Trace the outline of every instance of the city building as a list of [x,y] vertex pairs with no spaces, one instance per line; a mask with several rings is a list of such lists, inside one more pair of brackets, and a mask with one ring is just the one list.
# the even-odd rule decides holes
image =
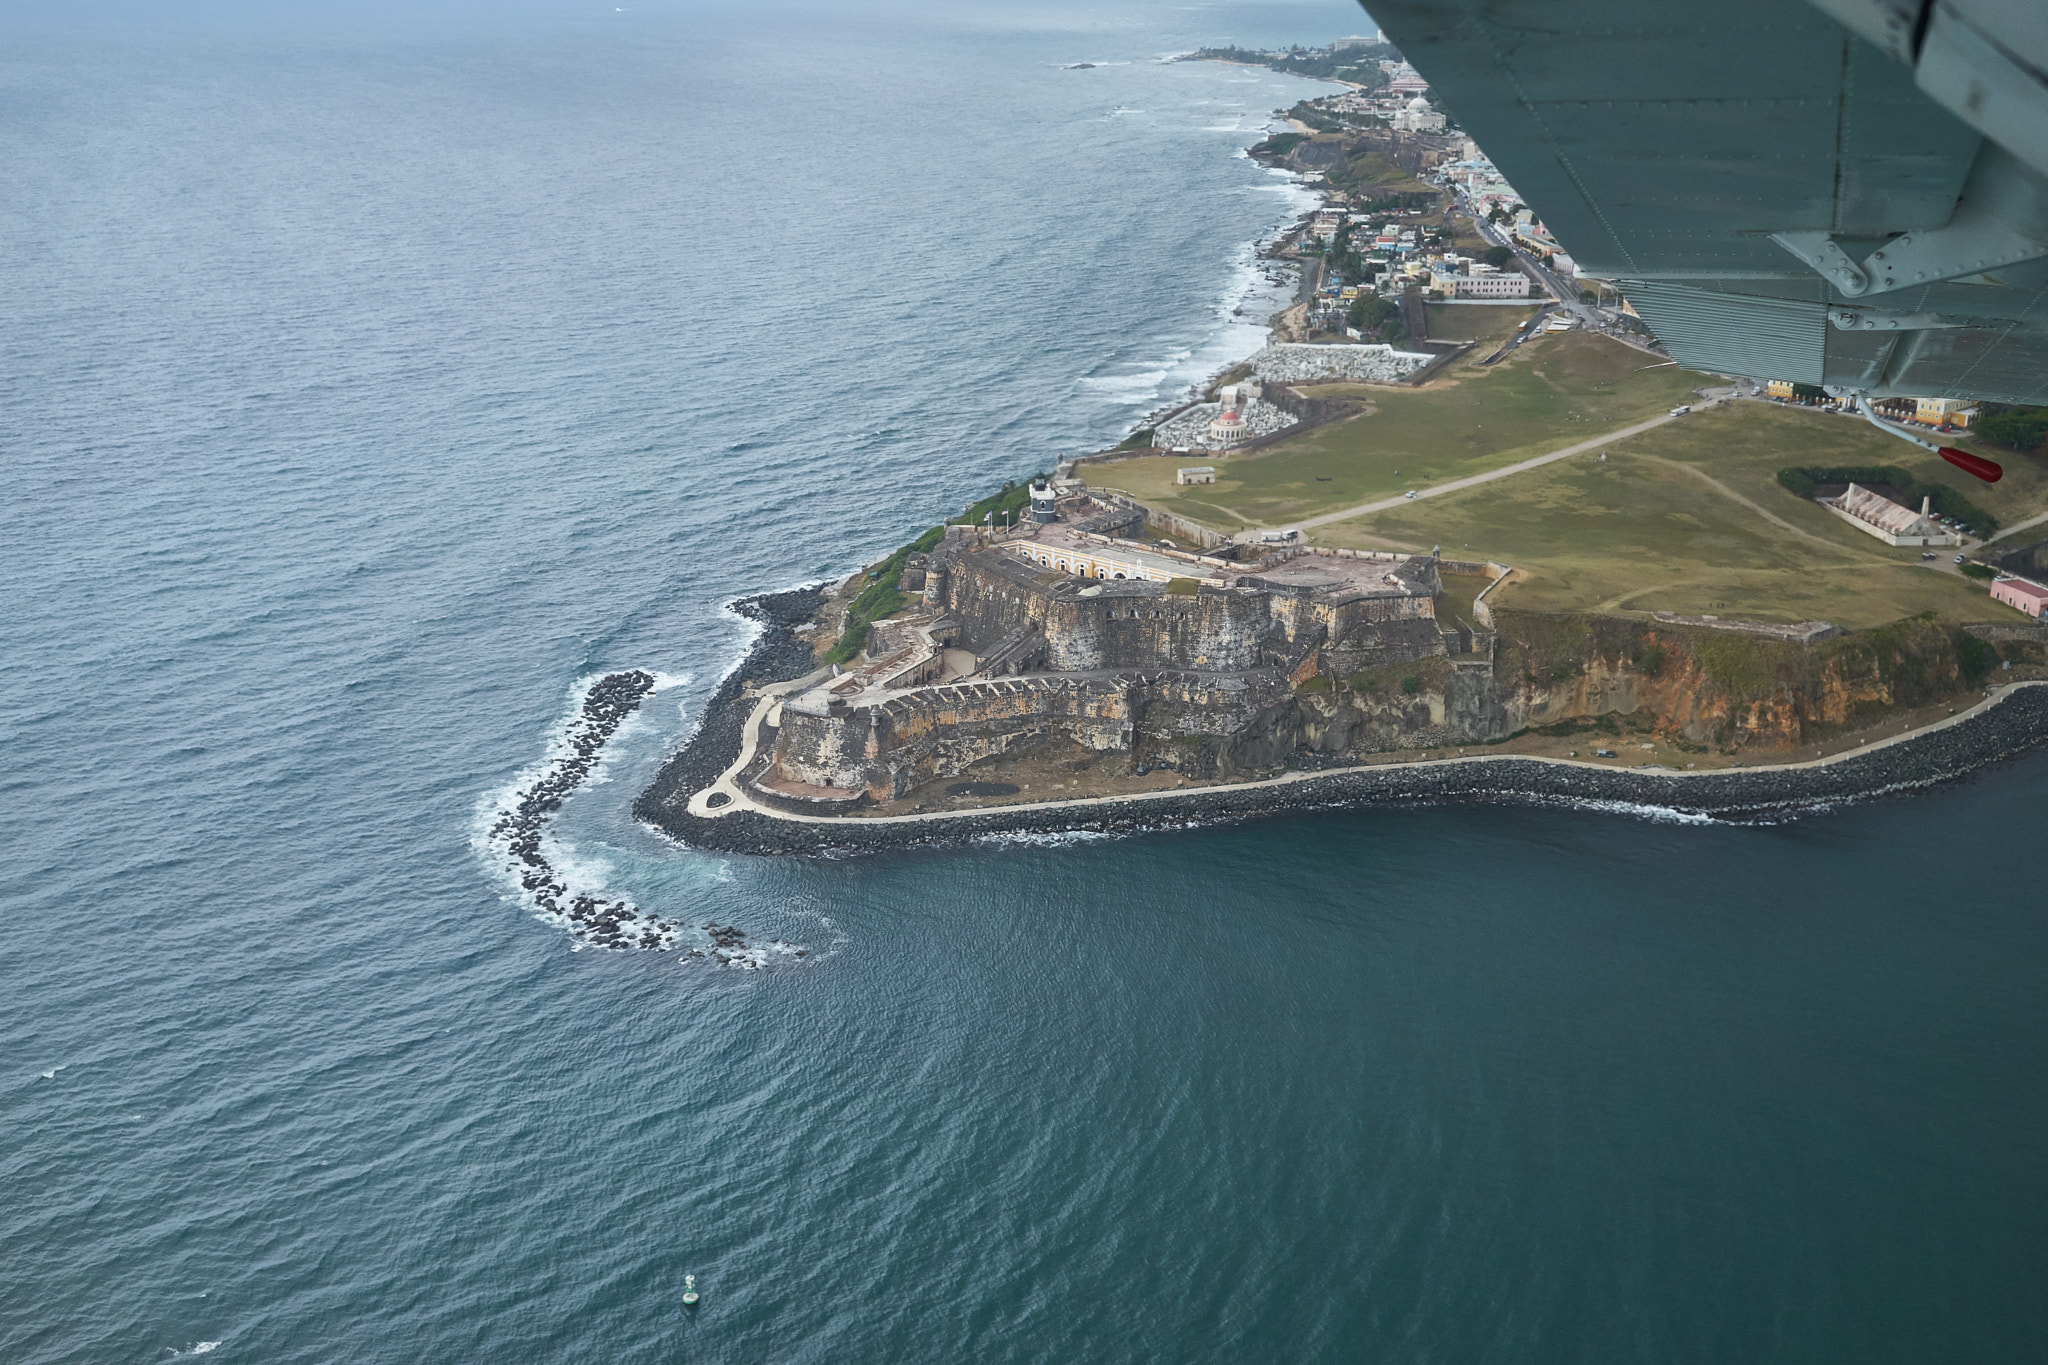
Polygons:
[[1938,427],[1946,425],[1967,429],[1977,414],[1977,409],[1964,400],[1919,398],[1915,400],[1915,410],[1912,420],[1926,425]]
[[1873,400],[1872,405],[1880,416],[1891,421],[1918,424],[1933,427],[1949,426],[1966,428],[1976,415],[1976,409],[1963,400],[1901,397],[1888,397]]
[[1446,117],[1432,108],[1426,98],[1418,93],[1391,119],[1391,126],[1397,131],[1428,133],[1440,133],[1445,129]]
[[1457,277],[1454,282],[1454,297],[1478,299],[1530,298],[1531,282],[1527,275],[1508,272]]
[[1925,498],[1918,512],[1853,482],[1837,497],[1816,499],[1820,504],[1859,529],[1894,546],[1955,546],[1961,543],[1960,535],[1944,527],[1932,517],[1929,500]]

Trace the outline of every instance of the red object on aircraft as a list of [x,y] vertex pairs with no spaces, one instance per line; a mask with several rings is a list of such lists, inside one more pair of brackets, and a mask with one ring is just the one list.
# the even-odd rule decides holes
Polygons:
[[2003,474],[2002,466],[1995,462],[1952,447],[1943,446],[1937,451],[1944,460],[1983,481],[1994,483],[2000,480]]

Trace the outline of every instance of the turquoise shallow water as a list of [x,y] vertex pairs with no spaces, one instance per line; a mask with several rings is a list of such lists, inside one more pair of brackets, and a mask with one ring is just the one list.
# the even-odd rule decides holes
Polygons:
[[[282,1361],[2029,1360],[2043,1331],[2044,940],[2037,841],[2048,763],[2036,758],[1924,798],[1739,830],[1546,808],[1373,811],[1116,840],[1041,840],[815,863],[693,855],[631,824],[626,808],[747,638],[724,600],[843,571],[1053,452],[1099,442],[1245,344],[1246,245],[1297,209],[1289,189],[1234,154],[1303,84],[1268,73],[1154,60],[1205,41],[1320,41],[1360,25],[1348,6],[967,6],[366,9],[14,9],[0,44],[0,420],[7,843],[0,924],[0,1360]],[[748,974],[586,949],[514,902],[477,840],[488,810],[542,759],[584,680],[633,666],[665,681],[558,824],[562,865],[653,910],[806,944],[804,964]]]

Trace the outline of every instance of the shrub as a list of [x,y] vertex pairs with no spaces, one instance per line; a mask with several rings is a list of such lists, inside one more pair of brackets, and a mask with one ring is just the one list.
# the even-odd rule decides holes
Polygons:
[[1996,578],[1998,575],[1996,571],[1987,566],[1973,562],[1962,565],[1960,570],[1963,575],[1972,579],[1987,580]]
[[1295,689],[1298,693],[1327,693],[1333,690],[1334,685],[1330,679],[1318,674],[1307,679]]
[[1634,664],[1636,671],[1646,677],[1658,677],[1661,673],[1665,658],[1663,646],[1658,643],[1652,643],[1640,651],[1635,657]]
[[1418,677],[1411,675],[1403,677],[1400,681],[1401,690],[1406,694],[1412,695],[1418,693],[1421,687],[1421,682]]
[[1997,647],[1966,632],[1958,631],[1955,635],[1955,648],[1959,670],[1964,681],[1972,686],[1980,684],[1999,664],[2001,656]]
[[908,557],[913,553],[927,553],[943,539],[946,527],[935,526],[895,551],[880,566],[867,574],[868,585],[857,597],[849,610],[845,628],[839,638],[823,657],[825,663],[845,663],[857,656],[865,644],[871,624],[899,610],[907,600],[900,589],[901,576]]
[[2027,451],[2040,449],[2048,433],[2048,408],[2033,407],[2003,410],[1984,417],[1976,424],[1975,431],[1983,439],[2014,450]]

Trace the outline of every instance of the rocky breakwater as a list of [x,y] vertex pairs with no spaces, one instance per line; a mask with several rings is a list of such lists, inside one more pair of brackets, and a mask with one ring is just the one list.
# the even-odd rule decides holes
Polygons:
[[553,817],[596,768],[604,746],[656,687],[656,677],[644,671],[633,670],[603,676],[589,687],[556,742],[554,755],[493,819],[486,836],[488,846],[502,857],[526,899],[543,917],[567,927],[578,941],[603,948],[683,952],[684,960],[703,959],[745,968],[765,966],[772,955],[805,956],[805,949],[778,939],[762,946],[750,945],[743,930],[709,921],[700,930],[710,941],[692,947],[688,941],[699,930],[686,922],[644,911],[630,900],[575,890],[549,859],[544,836]]
[[586,893],[574,893],[546,857],[542,840],[551,819],[595,767],[604,744],[656,686],[654,676],[638,670],[607,675],[591,685],[558,741],[559,754],[499,812],[488,833],[488,841],[508,859],[523,891],[543,914],[567,925],[578,938],[606,947],[669,948],[683,925],[643,913],[626,900],[604,900]]

